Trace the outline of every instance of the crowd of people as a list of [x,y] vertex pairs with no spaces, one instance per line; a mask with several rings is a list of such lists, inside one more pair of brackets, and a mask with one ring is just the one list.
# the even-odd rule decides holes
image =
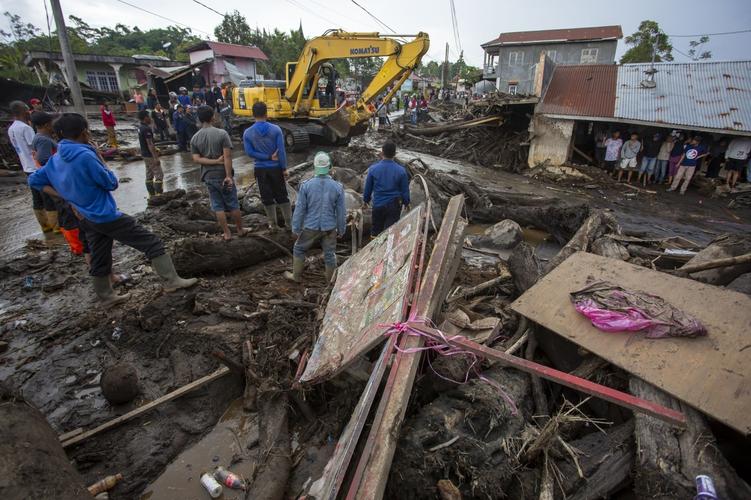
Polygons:
[[[113,270],[112,248],[115,240],[142,252],[163,281],[166,291],[194,286],[198,280],[179,277],[161,239],[130,216],[120,211],[112,194],[119,186],[118,178],[108,166],[99,149],[94,145],[86,118],[73,112],[54,116],[40,110],[31,110],[24,102],[16,101],[10,104],[14,120],[9,130],[10,139],[18,154],[32,194],[32,205],[43,232],[61,231],[73,254],[83,256],[92,278],[94,295],[105,305],[114,305],[129,299],[129,294],[118,295],[113,286],[119,282]],[[323,249],[326,279],[331,279],[337,266],[336,243],[347,231],[344,187],[330,176],[332,164],[329,154],[320,152],[315,155],[313,177],[300,185],[294,212],[287,193],[287,162],[282,131],[279,126],[268,122],[266,104],[257,101],[252,107],[255,123],[243,133],[243,150],[254,161],[254,173],[271,232],[282,230],[276,215],[279,208],[284,221],[284,229],[295,234],[292,268],[284,277],[296,282],[302,281],[306,253],[316,245]],[[239,238],[246,235],[239,203],[232,156],[233,143],[228,131],[214,126],[217,109],[204,103],[197,106],[196,115],[201,127],[190,138],[191,159],[200,166],[201,178],[207,189],[210,206],[221,228],[224,241],[232,239],[228,216]],[[370,167],[365,182],[364,207],[372,206],[372,237],[376,236],[398,221],[404,208],[410,205],[409,180],[406,170],[394,160],[397,148],[393,142],[385,142],[381,151],[381,160]],[[158,149],[155,144],[153,122],[157,105],[139,111],[139,143],[147,172],[146,187],[150,197],[163,193],[163,175]],[[101,115],[110,119],[114,128],[114,116],[105,104]]]
[[637,184],[644,186],[651,184],[666,184],[668,191],[678,191],[684,195],[694,175],[706,166],[705,175],[709,178],[717,178],[724,167],[725,181],[728,189],[734,189],[739,181],[751,182],[751,137],[736,137],[729,141],[724,138],[713,141],[698,135],[690,135],[680,131],[674,131],[667,135],[657,132],[642,139],[636,132],[630,134],[625,142],[618,130],[608,133],[602,130],[595,135],[595,149],[597,162],[620,182],[624,180],[630,184],[635,174]]

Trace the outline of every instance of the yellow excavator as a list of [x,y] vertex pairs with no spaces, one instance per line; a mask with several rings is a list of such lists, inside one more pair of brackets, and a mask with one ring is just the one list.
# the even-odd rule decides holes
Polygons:
[[[387,104],[421,60],[430,47],[428,34],[383,36],[376,32],[368,33],[329,30],[322,35],[309,40],[304,47],[298,61],[286,63],[286,80],[246,80],[232,90],[233,112],[236,116],[252,117],[252,105],[259,101],[267,104],[268,119],[283,129],[287,150],[298,151],[305,149],[312,141],[339,145],[348,143],[350,138],[365,133],[372,113],[368,111],[367,105],[383,92],[390,88],[383,101]],[[381,68],[370,83],[357,98],[354,104],[343,102],[338,106],[335,85],[337,75],[331,61],[348,58],[365,58],[386,57]],[[319,82],[322,78],[326,80],[325,90],[319,89]],[[394,38],[411,38],[411,41],[402,43]]]

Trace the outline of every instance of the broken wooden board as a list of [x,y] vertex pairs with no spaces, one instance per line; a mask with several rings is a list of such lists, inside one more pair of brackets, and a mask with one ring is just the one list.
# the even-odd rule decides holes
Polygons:
[[384,326],[401,321],[406,313],[407,298],[413,279],[424,206],[420,205],[414,209],[343,264],[338,270],[336,283],[331,293],[317,340],[300,381],[304,383],[314,383],[327,379],[339,372],[360,355],[370,350],[379,342],[383,340]]
[[[677,398],[745,434],[751,431],[751,349],[748,332],[751,328],[751,298],[743,294],[588,253],[578,251],[546,275],[511,305],[515,311],[627,371],[662,389]],[[674,306],[696,316],[708,330],[707,337],[647,339],[643,333],[608,333],[599,330],[573,308],[569,294],[584,287],[589,278],[608,281],[628,289],[639,290],[661,297]]]

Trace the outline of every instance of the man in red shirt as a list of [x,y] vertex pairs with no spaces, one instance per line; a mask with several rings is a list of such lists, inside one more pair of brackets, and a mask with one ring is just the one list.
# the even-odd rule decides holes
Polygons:
[[118,148],[118,144],[116,135],[115,131],[116,121],[113,112],[109,108],[108,103],[103,103],[100,108],[102,120],[104,126],[107,132],[108,140],[108,145],[113,148]]

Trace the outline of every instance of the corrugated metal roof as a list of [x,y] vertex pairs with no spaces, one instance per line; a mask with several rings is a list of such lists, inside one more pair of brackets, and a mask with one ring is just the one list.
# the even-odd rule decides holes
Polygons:
[[255,46],[250,46],[233,44],[211,41],[201,41],[187,49],[188,52],[210,48],[216,55],[262,60],[268,60],[268,58],[264,52],[259,48]]
[[621,26],[617,25],[606,26],[544,30],[501,33],[498,38],[482,44],[482,47],[493,45],[543,43],[557,41],[566,42],[611,39],[619,39],[623,37]]
[[536,111],[540,113],[562,115],[600,117],[612,117],[614,113],[615,90],[618,66],[611,64],[593,65],[562,65],[555,68],[552,77]]
[[618,75],[615,93],[615,118],[661,123],[688,128],[704,128],[751,132],[751,61],[727,62],[655,63],[654,88],[645,88],[639,83],[647,78],[645,71],[651,67],[650,63],[622,65],[618,67]]

